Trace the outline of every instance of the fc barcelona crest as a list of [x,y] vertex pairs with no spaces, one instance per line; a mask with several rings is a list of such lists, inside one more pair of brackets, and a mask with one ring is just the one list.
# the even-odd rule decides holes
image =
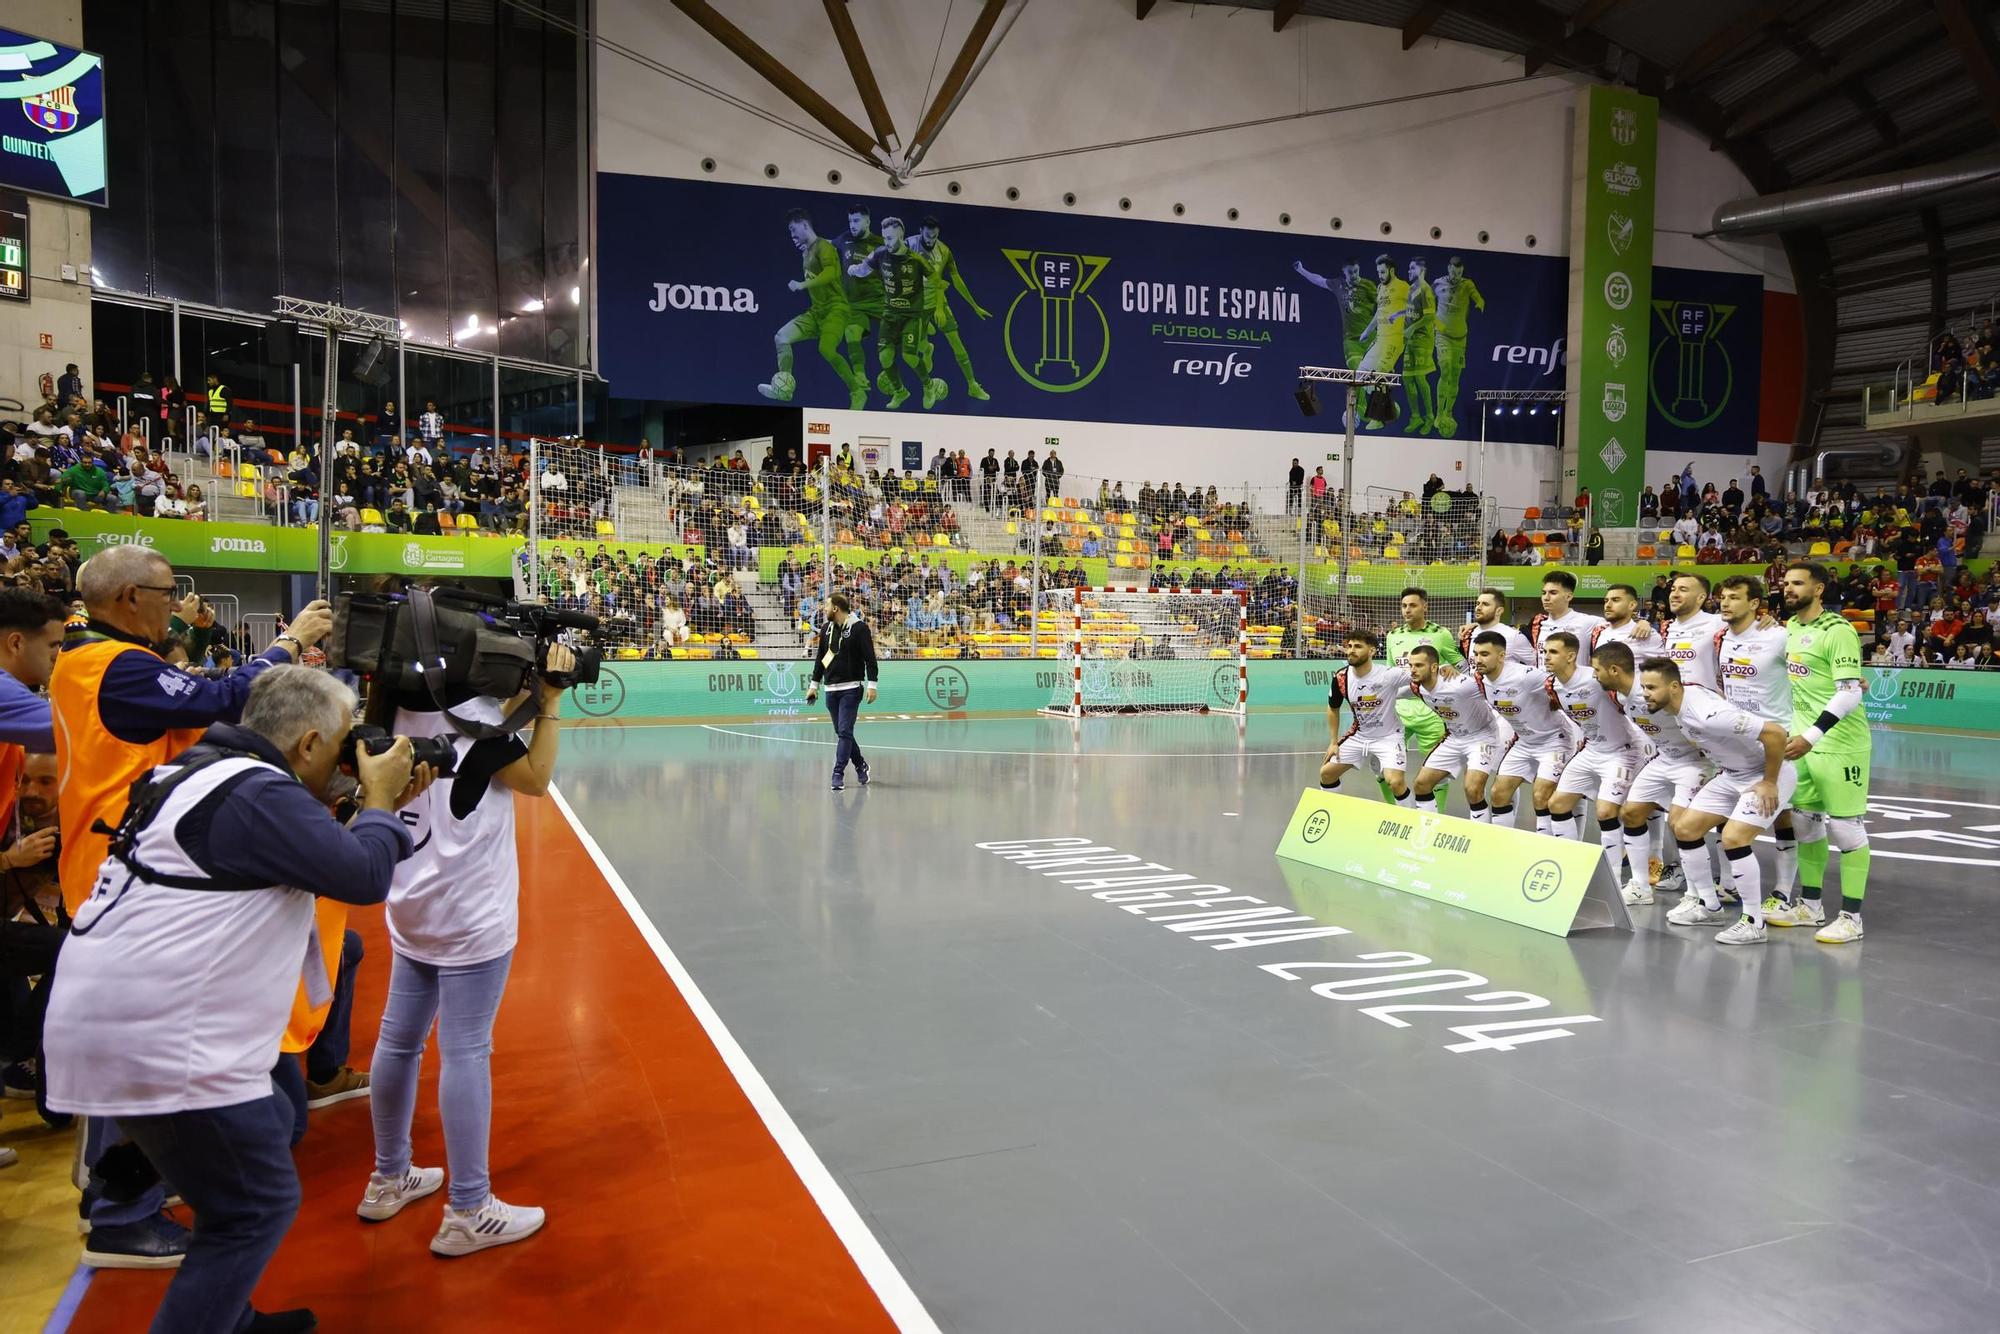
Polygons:
[[24,115],[38,129],[48,133],[61,134],[74,130],[80,118],[75,102],[74,86],[64,86],[22,98],[21,104]]

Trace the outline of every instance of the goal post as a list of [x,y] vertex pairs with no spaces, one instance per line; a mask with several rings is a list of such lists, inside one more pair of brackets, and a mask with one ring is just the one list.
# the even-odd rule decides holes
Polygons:
[[1046,590],[1037,598],[1038,633],[1059,643],[1061,670],[1044,713],[1073,718],[1106,713],[1147,714],[1177,712],[1246,713],[1248,695],[1247,598],[1233,590],[1109,586]]

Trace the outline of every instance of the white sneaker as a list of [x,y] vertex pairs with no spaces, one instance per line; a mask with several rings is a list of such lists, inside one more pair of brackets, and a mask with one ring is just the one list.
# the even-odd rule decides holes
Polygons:
[[476,1211],[463,1211],[447,1206],[438,1231],[430,1243],[431,1252],[440,1256],[455,1257],[522,1240],[541,1229],[545,1222],[545,1211],[537,1207],[511,1206],[490,1195],[486,1204]]
[[1665,867],[1654,887],[1659,891],[1669,893],[1686,893],[1687,885],[1684,871],[1679,864]]
[[1796,925],[1819,927],[1826,922],[1821,899],[1800,898],[1795,905]]
[[1798,910],[1792,903],[1776,895],[1766,896],[1762,906],[1764,919],[1767,926],[1784,928],[1801,925],[1805,919],[1797,917]]
[[1835,919],[1817,932],[1814,938],[1817,942],[1833,944],[1847,943],[1861,939],[1864,933],[1860,915],[1842,910]]
[[1718,888],[1719,896],[1723,904],[1740,904],[1741,900],[1740,895],[1730,886],[1725,883]]
[[1712,910],[1703,905],[1698,897],[1689,895],[1683,897],[1680,903],[1667,914],[1666,920],[1671,924],[1683,926],[1707,925],[1722,920],[1723,912],[1719,909]]
[[368,1221],[383,1221],[395,1216],[408,1204],[437,1192],[444,1183],[445,1173],[443,1168],[419,1168],[413,1166],[399,1179],[372,1172],[363,1198],[356,1210],[358,1216]]
[[1716,943],[1723,945],[1749,945],[1765,943],[1767,938],[1766,927],[1762,924],[1753,922],[1747,915],[1731,926],[1717,934]]
[[1653,889],[1636,879],[1631,879],[1623,888],[1622,893],[1623,901],[1629,905],[1648,905],[1655,902],[1655,895]]

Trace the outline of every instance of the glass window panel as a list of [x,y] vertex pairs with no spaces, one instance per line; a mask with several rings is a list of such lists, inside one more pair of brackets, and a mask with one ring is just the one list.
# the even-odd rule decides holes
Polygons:
[[207,393],[206,376],[215,374],[228,393],[233,423],[255,421],[268,437],[289,437],[292,430],[292,389],[290,364],[273,365],[262,325],[185,314],[181,318],[183,384],[199,408]]
[[500,326],[499,349],[503,355],[542,360],[545,352],[544,328],[545,266],[542,231],[543,179],[542,21],[509,5],[501,10],[498,28],[502,96],[499,101],[494,156],[499,199],[504,202],[497,215]]
[[173,0],[151,0],[148,9],[147,89],[150,148],[148,170],[153,208],[155,289],[159,295],[213,304],[218,298],[216,275],[216,216],[212,88],[215,76],[208,6],[190,6]]
[[450,0],[450,40],[447,53],[446,99],[448,248],[451,290],[452,334],[454,342],[485,352],[493,351],[498,316],[495,257],[496,204],[494,186],[495,0]]
[[338,284],[334,208],[336,161],[334,149],[334,110],[336,103],[334,10],[331,0],[289,0],[279,7],[278,56],[279,207],[284,287],[288,294],[326,301],[335,298]]
[[388,6],[347,3],[340,6],[338,25],[339,144],[338,201],[341,303],[386,315],[394,311],[392,206],[390,177],[394,162],[395,106],[392,83],[392,21]]
[[106,122],[108,133],[109,208],[92,211],[91,245],[94,284],[142,294],[152,291],[146,159],[148,134],[146,86],[149,66],[145,22],[120,0],[90,0],[84,7],[84,45],[105,57]]
[[277,142],[276,11],[274,0],[236,0],[215,9],[215,133],[219,187],[218,226],[221,236],[217,281],[219,305],[250,311],[267,311],[282,287],[278,261],[278,214],[271,201],[278,186]]
[[93,394],[114,402],[142,373],[151,372],[157,382],[170,373],[172,353],[171,318],[169,312],[100,300],[92,303],[92,333],[93,369],[98,382]]
[[446,32],[441,7],[402,5],[397,7],[394,67],[396,112],[395,263],[399,318],[407,325],[407,338],[446,342],[450,313],[447,260],[445,64]]

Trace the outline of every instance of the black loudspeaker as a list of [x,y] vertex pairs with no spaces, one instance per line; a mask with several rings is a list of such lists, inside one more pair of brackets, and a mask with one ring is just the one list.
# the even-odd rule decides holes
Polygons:
[[379,387],[390,379],[391,369],[387,348],[383,339],[376,337],[365,346],[356,361],[353,373],[356,379],[367,384]]
[[1310,382],[1301,382],[1295,392],[1295,398],[1303,415],[1307,417],[1318,416],[1321,410],[1320,402],[1315,388]]
[[266,323],[264,328],[269,365],[300,365],[300,356],[297,321],[288,319],[276,319]]
[[1400,407],[1392,396],[1390,389],[1386,386],[1375,386],[1367,391],[1365,398],[1365,411],[1368,418],[1375,421],[1386,423],[1394,422],[1400,414]]

